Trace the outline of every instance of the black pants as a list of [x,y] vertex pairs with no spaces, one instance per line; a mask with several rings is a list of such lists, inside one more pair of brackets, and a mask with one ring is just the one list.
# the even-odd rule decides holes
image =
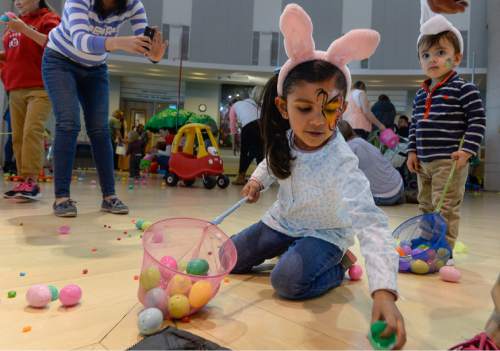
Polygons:
[[142,159],[143,156],[141,154],[137,154],[135,155],[130,155],[129,160],[129,174],[130,178],[138,178],[140,175],[140,163]]
[[112,140],[113,157],[114,169],[117,170],[118,170],[119,155],[117,153],[116,155],[116,150],[117,144]]
[[369,132],[365,130],[361,129],[354,129],[355,134],[365,140],[367,140],[369,135]]
[[249,123],[243,127],[241,134],[241,147],[239,167],[239,174],[245,173],[252,162],[255,159],[258,164],[263,160],[264,156],[263,146],[263,142],[260,131],[259,120],[254,121]]

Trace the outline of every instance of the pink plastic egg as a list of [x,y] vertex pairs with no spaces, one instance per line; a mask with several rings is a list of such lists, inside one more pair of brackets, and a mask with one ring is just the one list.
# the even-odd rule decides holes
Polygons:
[[73,284],[70,284],[61,289],[59,293],[59,299],[63,306],[68,307],[78,304],[82,296],[82,292],[81,288],[77,285]]
[[26,294],[26,299],[28,303],[31,307],[40,308],[44,307],[51,301],[52,295],[50,289],[45,285],[35,285],[30,287]]
[[443,281],[455,283],[458,283],[461,277],[461,273],[459,270],[452,266],[445,266],[441,268],[440,267],[439,273],[440,277]]
[[360,280],[363,274],[363,270],[361,267],[361,266],[354,264],[349,268],[348,273],[351,280],[354,281]]
[[58,233],[61,235],[67,235],[69,234],[71,229],[70,226],[66,225],[64,225],[58,228]]
[[[162,233],[160,232],[156,232],[153,234],[152,241],[152,242],[157,244],[162,243],[163,243],[164,239],[164,237]],[[141,226],[142,228],[142,225]]]
[[[171,256],[163,256],[160,260],[160,265],[161,263],[160,270],[161,276],[165,279],[169,279],[174,275],[177,270],[177,261]],[[165,268],[163,267],[168,267],[169,269]]]

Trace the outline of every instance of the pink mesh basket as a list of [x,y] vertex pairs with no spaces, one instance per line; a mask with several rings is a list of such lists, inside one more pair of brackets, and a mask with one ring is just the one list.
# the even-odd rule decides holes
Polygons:
[[[173,218],[160,221],[150,226],[143,236],[144,256],[139,283],[138,298],[145,307],[158,307],[163,313],[165,319],[180,319],[195,313],[206,305],[218,292],[221,282],[236,264],[237,256],[236,248],[228,236],[215,225],[207,221],[189,218]],[[198,271],[193,274],[193,270],[188,270],[197,265],[203,272]],[[208,263],[208,272],[204,272]]]

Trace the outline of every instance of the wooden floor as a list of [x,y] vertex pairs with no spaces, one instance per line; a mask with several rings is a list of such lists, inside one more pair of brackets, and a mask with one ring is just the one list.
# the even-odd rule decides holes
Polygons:
[[[51,210],[53,184],[43,185],[45,200],[30,204],[17,204],[0,199],[0,349],[125,349],[138,341],[137,314],[141,308],[136,298],[137,282],[133,278],[139,271],[142,260],[141,239],[130,220],[140,217],[153,221],[169,217],[186,216],[211,219],[239,199],[238,188],[206,190],[199,186],[192,189],[180,188],[161,189],[157,180],[129,191],[125,183],[118,182],[119,195],[131,208],[130,216],[115,216],[98,212],[99,202],[98,190],[91,185],[92,175],[87,175],[84,180],[73,185],[73,197],[78,202],[79,216],[75,219],[60,219],[53,216]],[[370,321],[371,301],[367,289],[366,277],[360,282],[350,282],[320,298],[302,302],[285,301],[274,295],[267,272],[254,276],[232,276],[209,305],[188,323],[175,323],[178,326],[232,349],[369,349],[366,336]],[[441,282],[436,276],[399,275],[400,299],[398,304],[406,320],[408,335],[407,349],[444,349],[461,340],[473,336],[481,330],[493,306],[489,294],[500,268],[500,193],[487,193],[477,195],[467,194],[462,213],[461,239],[468,247],[469,253],[455,256],[463,275],[460,285]],[[42,283],[61,287],[70,283],[79,284],[83,290],[82,304],[66,310],[56,301],[43,311],[27,307],[24,296],[29,285]],[[246,205],[222,224],[222,229],[230,235],[258,220],[275,198],[275,189],[265,194],[258,205]],[[417,211],[415,205],[386,208],[392,229]],[[59,236],[56,229],[64,224],[71,225],[71,235]],[[6,293],[11,290],[17,291],[17,298],[8,299]],[[6,191],[13,183],[0,183],[1,192]],[[31,326],[31,332],[22,333],[24,326]],[[87,275],[82,274],[82,269],[88,269]],[[122,235],[127,230],[131,237]]]

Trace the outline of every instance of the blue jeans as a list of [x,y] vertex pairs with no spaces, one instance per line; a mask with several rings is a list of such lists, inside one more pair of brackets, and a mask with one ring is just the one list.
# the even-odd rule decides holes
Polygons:
[[404,184],[403,184],[400,189],[400,190],[397,194],[392,197],[388,198],[374,197],[374,201],[377,206],[390,206],[402,204],[405,202],[405,193]]
[[45,86],[51,100],[56,121],[54,148],[54,170],[55,192],[55,198],[70,197],[70,186],[78,135],[80,131],[80,103],[82,107],[87,133],[90,139],[92,151],[98,174],[103,197],[115,195],[114,173],[113,166],[113,151],[111,141],[108,118],[109,107],[109,86],[107,66],[105,64],[95,67],[86,67],[72,61],[53,50],[46,48],[44,54],[42,64],[42,72]]
[[344,269],[340,263],[344,253],[336,246],[323,240],[311,237],[294,238],[274,230],[262,222],[258,222],[231,238],[236,247],[238,256],[236,265],[233,270],[232,274],[242,274],[251,272],[253,267],[258,266],[266,260],[281,255],[278,263],[274,268],[271,274],[271,283],[273,287],[280,296],[289,299],[304,299],[316,297],[338,286],[342,283],[345,273]]

